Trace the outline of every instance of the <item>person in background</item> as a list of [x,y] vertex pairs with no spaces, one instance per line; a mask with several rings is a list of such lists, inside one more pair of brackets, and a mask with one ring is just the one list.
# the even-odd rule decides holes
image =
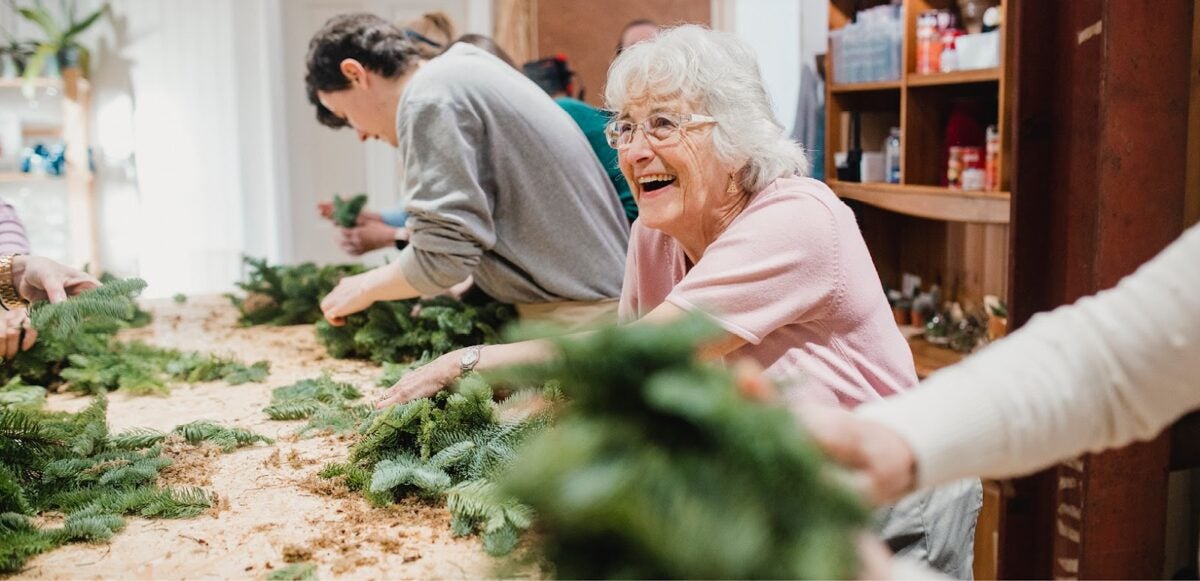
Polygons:
[[[766,369],[770,379],[794,384],[785,395],[790,402],[850,408],[908,391],[918,384],[912,354],[894,321],[877,273],[852,211],[823,183],[804,177],[808,165],[803,150],[787,135],[774,116],[753,52],[734,35],[683,25],[626,50],[610,68],[605,101],[616,114],[606,133],[641,211],[632,229],[621,297],[620,320],[626,324],[659,324],[698,310],[709,314],[724,332],[701,352],[705,357],[730,361],[748,358]],[[881,534],[893,549],[912,555],[955,577],[970,577],[976,517],[983,498],[978,479],[967,479],[909,497],[878,514]],[[546,358],[554,349],[540,340],[455,351],[407,373],[376,405],[384,406],[434,394],[462,375],[461,358],[470,354],[476,371]]]
[[517,66],[509,54],[492,38],[488,36],[480,34],[469,33],[461,36],[453,43],[466,43],[477,47],[495,56],[511,67],[516,70]]
[[655,38],[659,33],[661,29],[655,22],[647,19],[636,19],[626,24],[621,33],[616,50],[618,56],[625,50],[637,43]]
[[575,74],[569,67],[564,54],[525,63],[522,68],[523,73],[549,94],[562,109],[567,112],[583,132],[617,192],[626,216],[631,224],[638,216],[637,205],[618,163],[616,150],[610,146],[605,135],[605,128],[611,118],[604,112],[572,96],[577,94],[573,82]]
[[1029,474],[1063,460],[1152,439],[1185,414],[1200,407],[1200,272],[1200,226],[1192,226],[1176,241],[1113,288],[1032,318],[1025,326],[982,351],[929,377],[917,390],[847,412],[815,408],[801,411],[811,433],[828,454],[854,470],[868,500],[887,502],[919,489],[967,477],[1009,478]]
[[0,357],[7,359],[33,347],[38,335],[29,323],[27,303],[45,300],[55,303],[61,302],[72,296],[100,285],[99,281],[90,275],[42,257],[29,256],[30,246],[23,224],[10,204],[0,201],[0,308],[4,309],[0,317]]
[[412,43],[422,58],[431,59],[444,52],[457,37],[454,23],[448,15],[440,11],[424,13],[421,17],[402,25],[402,30],[405,35]]
[[[361,211],[357,225],[351,228],[337,227],[338,246],[349,255],[358,256],[377,249],[392,247],[402,248],[409,237],[405,225],[408,214],[401,205],[392,209],[378,212],[367,210]],[[423,59],[431,59],[445,51],[455,37],[455,27],[451,18],[443,12],[434,10],[402,25],[402,31]],[[332,219],[332,203],[328,201],[318,202],[318,212],[324,219]]]
[[497,300],[514,304],[521,318],[581,325],[615,320],[628,228],[611,184],[580,131],[543,91],[495,56],[467,43],[458,43],[433,60],[422,60],[402,30],[369,13],[334,17],[311,39],[307,60],[307,90],[319,122],[333,128],[352,127],[362,140],[379,139],[397,148],[402,172],[402,195],[407,200],[409,243],[393,263],[344,279],[321,303],[326,318],[334,324],[380,300],[396,300],[440,293],[473,275],[476,286]]

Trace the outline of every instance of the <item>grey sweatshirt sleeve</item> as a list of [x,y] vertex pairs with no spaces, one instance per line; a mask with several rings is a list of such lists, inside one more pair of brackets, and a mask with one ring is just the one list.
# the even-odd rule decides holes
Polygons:
[[448,101],[408,101],[401,109],[398,121],[398,137],[406,190],[414,193],[407,206],[409,212],[410,245],[399,256],[400,269],[413,287],[428,295],[438,293],[466,279],[479,264],[482,253],[495,245],[496,234],[492,208],[494,200],[481,184],[478,144],[488,142],[482,138],[483,124],[473,112]]

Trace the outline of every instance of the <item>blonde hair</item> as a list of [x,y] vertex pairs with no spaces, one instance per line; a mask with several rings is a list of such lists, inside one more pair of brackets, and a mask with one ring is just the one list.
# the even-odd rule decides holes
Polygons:
[[685,25],[663,30],[656,38],[638,43],[624,50],[610,67],[605,93],[608,108],[622,112],[630,100],[645,97],[672,99],[680,97],[717,121],[713,135],[714,146],[720,159],[731,164],[746,160],[738,176],[739,184],[745,192],[758,192],[775,179],[793,175],[807,175],[809,164],[802,147],[790,138],[775,117],[753,51],[736,36],[695,25]]
[[441,11],[432,11],[424,14],[420,17],[402,25],[402,28],[409,30],[441,46],[434,46],[414,40],[413,44],[424,59],[432,58],[445,50],[457,37],[455,27],[451,18],[445,13]]

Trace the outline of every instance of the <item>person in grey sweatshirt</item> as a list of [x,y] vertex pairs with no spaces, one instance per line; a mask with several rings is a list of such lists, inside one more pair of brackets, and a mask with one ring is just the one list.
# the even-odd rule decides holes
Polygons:
[[395,262],[343,280],[321,303],[324,315],[333,325],[381,300],[395,300],[440,293],[473,275],[476,286],[498,300],[515,304],[522,319],[548,320],[571,325],[614,322],[628,241],[628,225],[612,185],[580,129],[540,88],[498,58],[463,42],[430,61],[421,60],[402,30],[370,13],[335,16],[311,39],[307,59],[307,93],[321,123],[333,128],[352,127],[362,140],[379,139],[397,147],[406,202],[408,241]]

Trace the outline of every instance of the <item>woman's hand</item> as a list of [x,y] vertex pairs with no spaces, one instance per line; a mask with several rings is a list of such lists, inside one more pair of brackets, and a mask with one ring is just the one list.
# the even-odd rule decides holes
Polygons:
[[448,386],[461,375],[460,363],[464,350],[458,350],[446,354],[420,367],[408,372],[395,384],[384,392],[380,399],[375,404],[376,409],[396,404],[404,403],[412,400],[431,396]]
[[[37,333],[32,327],[26,309],[21,308],[0,312],[0,357],[10,359],[16,356],[19,352],[31,349],[36,341]],[[24,340],[20,337],[24,328]]]
[[43,257],[19,255],[14,257],[12,265],[13,285],[20,296],[30,302],[48,300],[52,303],[58,303],[87,290],[98,287],[101,283],[94,277],[82,271],[58,263]]

